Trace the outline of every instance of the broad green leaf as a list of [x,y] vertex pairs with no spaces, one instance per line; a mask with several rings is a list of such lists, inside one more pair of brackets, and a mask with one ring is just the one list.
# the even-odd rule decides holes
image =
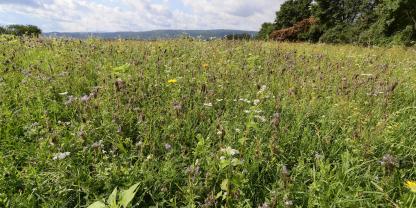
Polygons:
[[131,201],[134,197],[136,193],[138,187],[140,183],[136,183],[127,190],[122,191],[121,193],[120,200],[120,204],[125,208],[126,208]]
[[243,164],[239,159],[235,158],[233,158],[231,162],[231,165],[234,166],[242,165]]
[[224,179],[221,184],[221,186],[220,184],[221,190],[226,191],[228,192],[229,188],[229,180],[228,179]]
[[107,207],[103,202],[99,201],[96,202],[88,206],[88,208],[107,208]]
[[107,200],[107,204],[108,204],[110,208],[118,208],[117,201],[117,189],[116,187],[108,198]]
[[117,67],[113,68],[112,70],[113,74],[119,75],[127,72],[130,67],[130,64],[124,64],[124,65]]
[[223,192],[221,191],[219,192],[218,192],[215,198],[216,199],[220,198],[223,194]]

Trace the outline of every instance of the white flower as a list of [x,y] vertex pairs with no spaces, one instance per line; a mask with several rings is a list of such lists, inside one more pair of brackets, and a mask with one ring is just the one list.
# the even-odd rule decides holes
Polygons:
[[218,132],[217,130],[217,135],[222,135],[222,131],[220,129]]
[[244,98],[240,98],[239,101],[244,102],[250,104],[251,104],[251,100],[250,102],[249,100]]
[[171,145],[166,143],[165,146],[164,144],[165,149],[169,151],[172,147]]
[[262,85],[260,91],[259,89],[258,94],[262,94],[264,92],[266,92],[264,91],[268,88],[267,87],[266,85]]
[[140,141],[136,143],[135,146],[138,147],[142,146],[144,144],[142,143],[144,142]]
[[288,206],[289,207],[293,205],[293,201],[289,200],[287,202],[286,200],[284,204],[286,205],[284,206]]
[[70,155],[70,152],[66,152],[62,153],[58,153],[54,155],[56,156],[53,157],[53,160],[61,160],[65,158]]
[[92,144],[91,147],[92,148],[99,148],[103,147],[103,143],[102,145],[103,140],[99,140],[99,141]]
[[63,93],[59,93],[59,95],[64,96],[68,94],[68,92],[61,92]]
[[259,114],[263,112],[262,110],[254,110],[254,113]]
[[260,100],[259,99],[255,99],[253,102],[254,105],[258,105],[260,102]]
[[241,131],[241,130],[237,128],[237,129],[234,130],[238,133],[242,132]]
[[249,110],[245,110],[243,111],[248,114],[252,111]]
[[219,102],[223,101],[223,99],[216,99],[217,102]]
[[77,99],[73,96],[69,96],[67,102],[66,100],[65,105],[69,105],[75,100]]
[[260,120],[260,121],[264,123],[265,121],[266,123],[266,118],[263,116],[255,115],[257,116],[253,116],[256,118]]
[[267,86],[266,85],[262,85],[260,91],[264,91],[263,92],[267,89]]
[[204,103],[204,106],[208,107],[212,107],[213,106],[212,103]]
[[225,153],[230,156],[234,156],[239,154],[239,151],[235,149],[230,148],[232,147],[227,147],[222,149],[221,148],[221,152]]
[[146,160],[150,160],[153,159],[153,155],[151,154],[147,156],[146,159]]

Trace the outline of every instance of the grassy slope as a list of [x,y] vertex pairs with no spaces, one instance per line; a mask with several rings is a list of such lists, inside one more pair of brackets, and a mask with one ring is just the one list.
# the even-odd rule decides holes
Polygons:
[[[363,48],[351,46],[339,46],[258,42],[192,42],[185,40],[149,42],[109,42],[90,40],[84,42],[51,40],[2,40],[0,47],[0,206],[25,207],[67,207],[84,206],[109,195],[116,186],[126,187],[140,181],[139,190],[134,202],[138,207],[149,206],[217,205],[257,207],[265,202],[271,206],[282,206],[359,207],[375,207],[410,206],[415,196],[402,185],[407,180],[416,178],[416,62],[414,49],[387,48]],[[56,153],[71,152],[65,159],[52,160]],[[95,94],[86,103],[79,98],[90,93]],[[119,90],[115,84],[117,79],[121,80]],[[232,156],[231,148],[240,152]],[[176,79],[178,83],[167,83],[171,79]],[[278,123],[275,113],[281,114]],[[68,102],[70,96],[74,96],[73,102]],[[397,81],[397,88],[390,90]],[[220,150],[229,147],[228,152]]]

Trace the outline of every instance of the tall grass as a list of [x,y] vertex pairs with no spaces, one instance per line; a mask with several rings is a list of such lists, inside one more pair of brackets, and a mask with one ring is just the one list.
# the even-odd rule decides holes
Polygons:
[[122,41],[35,39],[16,39],[4,36],[0,44],[0,207],[84,207],[98,200],[107,198],[116,187],[125,188],[138,183],[137,192],[132,204],[136,207],[221,207],[416,207],[415,194],[404,186],[405,181],[416,179],[416,50],[400,48],[364,48],[346,45],[342,46],[278,43],[274,42],[202,41],[179,40],[147,42],[135,41]]

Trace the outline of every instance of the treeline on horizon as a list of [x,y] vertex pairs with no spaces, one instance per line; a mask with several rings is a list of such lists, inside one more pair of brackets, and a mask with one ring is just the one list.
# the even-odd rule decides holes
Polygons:
[[272,39],[271,34],[275,31],[283,30],[291,27],[301,21],[312,17],[317,19],[317,23],[312,25],[306,29],[290,37],[287,41],[302,41],[332,43],[349,43],[367,45],[378,45],[397,44],[410,46],[415,44],[416,38],[416,0],[288,0],[281,5],[280,10],[276,12],[276,17],[274,23],[264,23],[258,35],[258,39]]
[[14,25],[0,26],[0,34],[6,34],[18,36],[22,36],[26,35],[29,36],[33,36],[38,37],[42,32],[42,31],[39,27],[32,25],[18,25],[16,24]]

